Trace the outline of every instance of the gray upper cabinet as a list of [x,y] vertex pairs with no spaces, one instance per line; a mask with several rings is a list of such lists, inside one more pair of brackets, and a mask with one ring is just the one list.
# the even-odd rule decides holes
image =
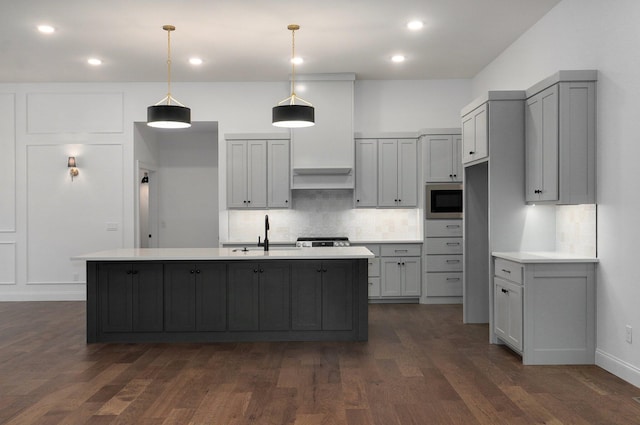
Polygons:
[[596,71],[562,71],[527,90],[527,101],[525,111],[526,169],[526,188],[525,197],[527,202],[541,202],[563,204],[576,204],[595,203],[595,130],[596,120],[595,89]]
[[388,207],[417,207],[417,143],[415,139],[383,139],[378,141],[378,205]]
[[290,144],[289,140],[269,140],[267,143],[267,152],[268,156],[267,163],[268,177],[267,175],[268,197],[268,207],[273,208],[286,208],[290,206]]
[[463,134],[462,147],[462,163],[466,164],[474,162],[480,162],[488,157],[489,153],[488,144],[488,106],[486,102],[462,117],[462,130]]
[[356,207],[376,207],[378,202],[378,179],[377,175],[378,159],[378,143],[376,139],[358,139],[356,142],[356,167],[355,174],[356,178],[355,185],[355,203]]
[[227,205],[229,209],[246,208],[289,208],[290,184],[290,158],[289,140],[281,140],[230,140],[227,145]]
[[422,143],[422,159],[424,178],[424,182],[458,182],[462,181],[462,159],[461,161],[462,137],[459,135],[425,135],[421,137]]
[[239,141],[235,140],[230,142],[227,147],[227,196],[229,208],[265,208],[267,204],[267,181],[266,177],[267,159],[267,148],[266,141]]

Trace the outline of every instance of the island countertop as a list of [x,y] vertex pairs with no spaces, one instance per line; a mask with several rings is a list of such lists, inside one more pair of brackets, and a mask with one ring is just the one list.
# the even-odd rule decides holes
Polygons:
[[560,252],[518,252],[492,252],[492,256],[524,264],[529,263],[597,263],[598,259],[594,257],[584,256]]
[[307,248],[285,247],[271,247],[270,251],[265,251],[261,248],[252,247],[245,251],[240,248],[125,248],[101,251],[72,257],[71,260],[100,261],[149,261],[214,260],[255,260],[318,259],[343,259],[374,258],[374,254],[365,247],[352,247],[311,247]]

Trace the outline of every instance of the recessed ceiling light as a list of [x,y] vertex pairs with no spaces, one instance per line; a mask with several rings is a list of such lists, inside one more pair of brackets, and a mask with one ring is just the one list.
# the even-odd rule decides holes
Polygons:
[[55,28],[53,26],[49,25],[39,25],[37,28],[39,32],[46,34],[50,34],[55,32]]
[[411,30],[418,30],[423,28],[424,27],[424,23],[422,21],[414,20],[416,21],[411,21],[407,23],[407,28]]
[[97,58],[89,58],[87,61],[87,63],[94,66],[98,66],[102,64],[102,60],[101,60]]
[[189,63],[193,65],[201,65],[203,62],[204,61],[200,58],[196,57],[193,57],[189,59]]
[[392,56],[391,60],[396,63],[400,63],[405,61],[405,56],[401,55],[396,55]]
[[305,60],[301,57],[295,57],[291,59],[291,63],[295,64],[296,65],[302,64],[304,61]]

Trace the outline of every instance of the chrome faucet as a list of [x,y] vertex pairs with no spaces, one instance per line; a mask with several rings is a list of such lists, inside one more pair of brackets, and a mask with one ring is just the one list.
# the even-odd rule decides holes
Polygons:
[[269,223],[268,215],[265,215],[265,233],[264,242],[261,242],[260,237],[259,235],[258,240],[258,246],[262,246],[264,247],[264,251],[269,251],[269,241],[268,237]]

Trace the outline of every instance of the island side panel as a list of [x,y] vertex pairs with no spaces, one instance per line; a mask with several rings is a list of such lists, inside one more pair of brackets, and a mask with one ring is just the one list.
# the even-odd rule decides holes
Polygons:
[[86,331],[87,343],[93,343],[97,342],[98,325],[97,322],[98,300],[97,293],[97,263],[93,261],[87,261],[86,266],[86,283],[87,296],[86,305],[86,320],[87,326]]
[[368,341],[368,310],[369,306],[368,299],[368,259],[356,259],[358,260],[353,260],[355,264],[354,283],[355,298],[354,301],[355,312],[357,316],[356,324],[357,328],[356,340],[361,341]]

